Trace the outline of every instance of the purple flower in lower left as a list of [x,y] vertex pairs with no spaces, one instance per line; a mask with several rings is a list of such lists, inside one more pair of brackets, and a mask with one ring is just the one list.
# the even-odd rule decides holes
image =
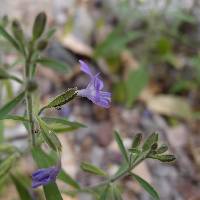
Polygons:
[[61,166],[59,165],[57,166],[51,166],[53,167],[39,169],[32,174],[32,188],[36,188],[40,186],[49,184],[49,183],[57,181],[56,180],[57,176],[59,173],[61,169]]

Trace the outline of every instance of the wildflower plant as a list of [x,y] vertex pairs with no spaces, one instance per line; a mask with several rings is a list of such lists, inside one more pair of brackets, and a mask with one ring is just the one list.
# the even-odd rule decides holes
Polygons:
[[[22,122],[27,130],[29,141],[29,150],[38,167],[38,169],[32,173],[31,183],[24,184],[21,174],[13,167],[20,157],[26,154],[16,147],[2,140],[0,144],[0,180],[1,184],[9,177],[15,185],[21,200],[41,199],[35,193],[37,188],[41,186],[43,187],[45,198],[48,200],[62,200],[62,192],[69,195],[74,195],[84,192],[89,193],[94,196],[94,199],[101,200],[118,200],[122,199],[122,191],[117,187],[122,178],[129,176],[135,180],[149,193],[153,199],[159,199],[159,195],[152,186],[140,177],[132,172],[135,167],[146,159],[155,159],[164,162],[170,162],[175,160],[174,155],[164,154],[168,149],[166,145],[158,145],[158,133],[153,133],[147,138],[142,145],[142,135],[137,133],[133,141],[131,148],[125,148],[120,133],[116,131],[114,135],[120,151],[123,157],[123,161],[116,173],[112,175],[107,174],[104,170],[87,162],[83,162],[80,167],[84,172],[103,177],[104,180],[98,184],[86,187],[82,186],[62,169],[61,157],[62,153],[62,145],[57,135],[58,129],[54,128],[54,124],[60,124],[64,130],[73,130],[86,126],[77,122],[71,122],[64,118],[58,117],[46,117],[44,111],[47,109],[57,109],[73,100],[78,96],[87,98],[97,105],[103,108],[109,108],[111,104],[111,93],[103,90],[104,85],[99,73],[93,74],[89,66],[84,62],[80,60],[80,70],[86,74],[90,79],[85,89],[79,89],[75,87],[68,89],[51,100],[45,105],[40,105],[38,101],[38,87],[35,78],[36,71],[39,64],[59,65],[59,62],[43,57],[42,51],[46,48],[48,43],[54,32],[55,29],[45,30],[46,22],[46,15],[42,12],[37,15],[34,22],[31,39],[26,37],[19,22],[15,19],[12,23],[12,33],[7,32],[4,26],[0,24],[0,35],[8,41],[18,53],[24,64],[24,76],[23,80],[10,74],[4,68],[0,67],[0,80],[7,80],[11,79],[21,84],[21,92],[15,97],[0,108],[0,120],[10,119]],[[25,108],[24,115],[16,115],[10,114],[15,107],[22,102]],[[56,182],[57,178],[73,189],[67,190],[68,187],[61,192],[58,187]],[[48,146],[48,151],[44,151],[42,147],[45,142]]]

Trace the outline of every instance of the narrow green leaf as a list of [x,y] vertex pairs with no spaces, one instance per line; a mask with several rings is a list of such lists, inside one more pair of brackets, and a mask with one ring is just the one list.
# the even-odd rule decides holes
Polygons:
[[42,120],[44,120],[53,131],[57,133],[64,133],[76,130],[79,128],[83,128],[87,127],[85,125],[78,122],[73,122],[69,121],[65,118],[61,118],[47,117],[43,117]]
[[0,163],[0,179],[2,178],[8,173],[17,157],[17,154],[15,153],[9,156],[4,160]]
[[25,93],[26,92],[23,92],[21,93],[16,97],[6,104],[1,108],[0,109],[0,116],[3,117],[9,113],[12,109],[16,107],[16,105],[20,103],[24,97]]
[[0,81],[2,79],[3,80],[7,79],[11,79],[18,82],[18,83],[22,84],[24,82],[22,80],[17,77],[13,75],[8,74],[7,71],[2,68],[0,68]]
[[47,17],[45,13],[43,12],[42,12],[38,14],[35,19],[32,32],[33,36],[33,38],[34,40],[39,38],[42,34],[44,32],[47,19]]
[[4,139],[4,125],[3,121],[0,121],[0,143],[3,143]]
[[110,185],[107,185],[104,190],[103,190],[99,199],[100,200],[111,200],[109,199],[110,197]]
[[22,176],[17,175],[19,176],[17,176],[12,174],[11,177],[14,184],[16,188],[16,190],[17,190],[21,200],[33,200],[33,199],[29,191],[29,189],[24,183],[22,180]]
[[138,154],[142,152],[137,148],[131,148],[129,149],[128,150],[128,151],[134,154]]
[[66,73],[70,71],[69,65],[68,67],[65,63],[64,63],[60,61],[48,58],[42,58],[38,59],[35,61],[43,66],[48,67],[58,72],[62,73]]
[[119,190],[116,185],[113,184],[111,187],[112,195],[112,200],[122,200],[121,192]]
[[26,54],[24,42],[25,40],[23,31],[19,22],[20,21],[14,20],[12,23],[12,30],[14,37],[19,44],[19,46],[24,55],[26,56]]
[[1,26],[0,27],[0,35],[1,35],[13,45],[13,47],[16,47],[14,48],[20,52],[21,52],[20,46],[19,45],[13,37]]
[[116,131],[115,132],[115,139],[122,154],[125,160],[125,161],[129,162],[129,160],[128,155],[122,140],[119,133]]
[[51,183],[45,186],[43,186],[44,191],[46,199],[47,200],[63,200],[62,196],[61,196],[60,192],[56,183]]
[[146,140],[143,145],[142,149],[144,150],[142,151],[146,151],[149,150],[152,146],[154,144],[158,142],[158,133],[152,133]]
[[168,146],[164,144],[163,144],[157,149],[156,153],[159,154],[165,153],[168,149]]
[[[52,152],[51,154],[47,154],[39,148],[34,148],[33,150],[32,148],[32,153],[33,157],[36,162],[38,166],[38,167],[42,168],[44,167],[46,168],[50,166],[55,165],[55,164],[58,159],[56,155]],[[62,169],[58,176],[58,179],[62,180],[64,182],[77,189],[81,188],[80,187],[78,183],[68,174]]]
[[122,174],[124,174],[125,171],[126,173],[127,169],[128,171],[129,165],[126,161],[125,163],[121,164],[118,169],[116,173],[114,174],[115,176],[116,177]]
[[45,35],[46,40],[47,39],[50,39],[55,33],[56,32],[56,28],[54,27],[53,27],[49,29]]
[[154,188],[147,182],[139,176],[133,173],[130,174],[137,180],[137,181],[141,186],[142,187],[149,193],[152,198],[152,199],[156,200],[160,200],[160,198],[158,194]]
[[173,155],[168,154],[166,155],[150,155],[149,157],[160,161],[163,162],[172,162],[176,160],[176,157]]
[[94,174],[100,176],[107,176],[106,171],[105,173],[102,169],[98,168],[98,167],[86,162],[82,162],[80,167],[81,167],[82,170],[86,172]]
[[1,152],[10,154],[16,152],[16,148],[10,144],[2,143],[0,143],[0,153],[3,153]]
[[11,119],[11,120],[20,121],[25,122],[23,121],[27,122],[30,121],[28,119],[23,116],[13,115],[3,115],[5,116],[0,116],[0,120]]
[[44,141],[54,150],[57,151],[57,150],[61,151],[62,147],[62,146],[59,140],[53,130],[50,129],[47,125],[41,118],[37,117],[37,118],[41,131]]
[[142,139],[142,135],[143,134],[139,133],[137,134],[136,134],[134,138],[132,143],[132,147],[133,149],[138,147],[140,144]]
[[70,121],[69,121],[65,118],[63,118],[59,117],[61,118],[55,117],[42,117],[43,120],[48,123],[56,123],[65,125],[71,127],[84,128],[88,127],[87,126],[81,123],[73,121],[74,122]]
[[52,128],[53,131],[58,134],[69,133],[67,132],[75,133],[73,131],[77,130],[79,128],[75,127],[66,127],[62,125],[51,124],[49,127]]
[[126,82],[127,98],[126,104],[128,107],[132,106],[132,105],[136,99],[140,94],[146,85],[147,85],[148,81],[148,73],[144,66],[140,66],[139,69],[133,71],[129,73],[129,74],[128,78]]

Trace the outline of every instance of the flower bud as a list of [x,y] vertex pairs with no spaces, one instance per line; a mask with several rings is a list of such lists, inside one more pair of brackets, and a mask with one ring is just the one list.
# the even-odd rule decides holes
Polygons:
[[46,40],[42,40],[38,42],[37,46],[37,50],[42,51],[47,47],[48,43],[48,41]]
[[159,144],[155,143],[153,145],[152,143],[151,149],[152,151],[157,149],[158,145]]
[[33,38],[34,40],[39,38],[42,34],[44,31],[46,23],[47,18],[45,13],[44,12],[40,12],[42,13],[39,13],[36,17],[34,22],[32,34],[33,34]]
[[12,30],[13,34],[17,41],[20,41],[18,42],[23,43],[24,37],[23,31],[20,24],[17,20],[14,20],[12,23]]
[[26,88],[28,92],[34,92],[38,87],[37,82],[34,80],[29,80],[27,83],[27,84]]

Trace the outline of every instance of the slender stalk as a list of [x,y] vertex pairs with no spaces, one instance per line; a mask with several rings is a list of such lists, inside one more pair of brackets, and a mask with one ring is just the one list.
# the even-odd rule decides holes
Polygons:
[[[83,187],[76,192],[89,193],[91,192],[91,191],[95,189],[109,184],[121,179],[130,174],[130,170],[131,171],[146,158],[142,155],[136,159],[135,162],[124,171],[116,176],[115,175],[109,179],[101,182],[95,185],[87,187]],[[75,191],[68,191],[73,193]]]
[[[35,144],[35,135],[34,128],[33,111],[33,103],[32,94],[28,91],[26,91],[26,104],[28,117],[29,123],[29,127],[30,139],[33,146],[35,146],[36,142]],[[30,70],[31,64],[31,60],[33,52],[33,46],[32,41],[29,48],[28,56],[26,57],[25,66],[25,77],[27,83],[31,78]]]

